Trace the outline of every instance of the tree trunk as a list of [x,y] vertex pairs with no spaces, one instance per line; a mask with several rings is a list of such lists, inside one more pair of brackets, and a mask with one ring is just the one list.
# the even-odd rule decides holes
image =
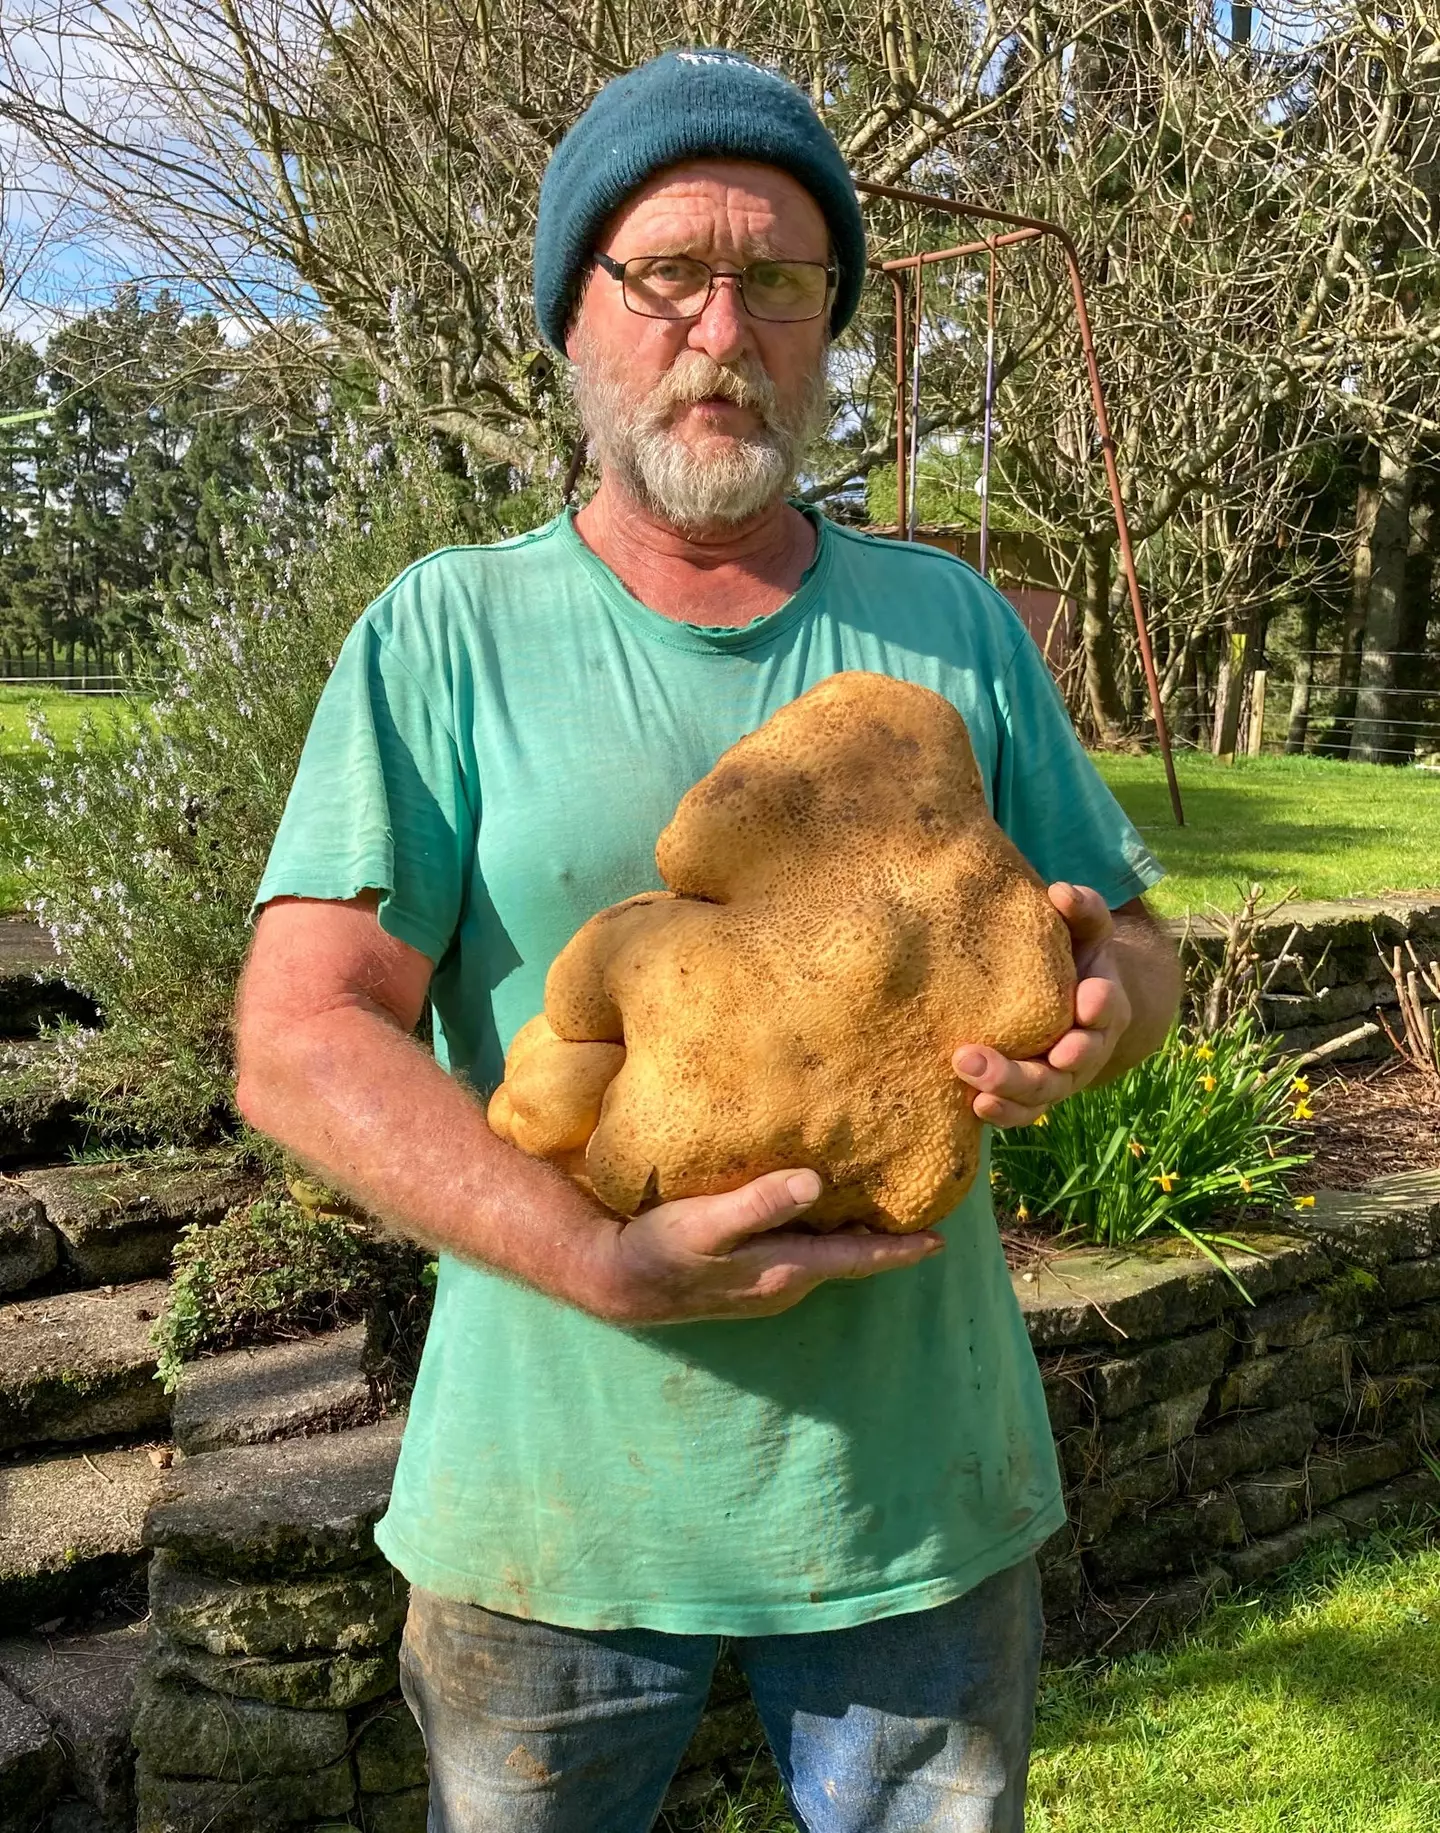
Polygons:
[[1117,745],[1124,736],[1125,716],[1116,663],[1116,644],[1110,604],[1112,553],[1110,545],[1088,540],[1083,545],[1083,577],[1081,601],[1086,703],[1096,743]]
[[1348,754],[1353,761],[1380,763],[1408,763],[1410,754],[1397,744],[1396,668],[1405,618],[1405,572],[1410,539],[1410,510],[1415,471],[1411,448],[1385,443],[1380,449],[1376,515],[1371,533],[1369,590],[1354,727]]
[[1396,747],[1402,754],[1401,761],[1411,761],[1421,738],[1440,736],[1422,729],[1421,722],[1426,706],[1425,680],[1429,625],[1435,584],[1436,543],[1440,538],[1440,473],[1418,470],[1412,493],[1409,549],[1405,569],[1404,608],[1396,670]]
[[1334,720],[1331,728],[1316,749],[1323,754],[1343,757],[1348,754],[1354,719],[1364,633],[1368,610],[1371,563],[1371,538],[1378,505],[1375,451],[1368,450],[1357,490],[1355,516],[1356,544],[1353,564],[1351,600],[1342,629]]
[[1305,750],[1309,725],[1313,685],[1315,652],[1318,641],[1321,606],[1313,596],[1306,601],[1301,624],[1301,647],[1297,658],[1288,726],[1284,749],[1286,755],[1302,755]]

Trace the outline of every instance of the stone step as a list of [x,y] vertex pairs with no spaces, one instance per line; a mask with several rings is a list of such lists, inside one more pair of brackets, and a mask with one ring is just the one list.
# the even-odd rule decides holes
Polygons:
[[17,1184],[0,1176],[0,1295],[22,1289],[48,1277],[55,1269],[59,1260],[59,1237],[46,1220],[43,1205]]
[[0,1449],[165,1431],[169,1402],[155,1378],[156,1354],[149,1335],[167,1295],[166,1281],[153,1280],[130,1285],[63,1293],[0,1303]]
[[89,1026],[98,1023],[98,1012],[93,1000],[66,982],[60,957],[48,932],[29,918],[0,917],[0,1037],[17,1038],[34,1036],[43,1028],[68,1019]]
[[59,1790],[64,1772],[63,1752],[44,1715],[0,1683],[0,1828],[19,1831],[36,1825]]
[[135,1685],[146,1647],[147,1627],[142,1620],[80,1635],[14,1637],[0,1642],[0,1682],[44,1717],[65,1755],[65,1775],[61,1785],[62,1803],[56,1810],[68,1825],[83,1826],[95,1833],[120,1833],[133,1824],[133,1753],[130,1735]]
[[83,1118],[83,1104],[69,1095],[64,1040],[49,1037],[24,1041],[0,1041],[0,1088],[6,1092],[0,1111],[0,1169],[52,1160],[85,1148],[89,1128]]
[[360,1324],[322,1336],[228,1352],[187,1364],[172,1404],[172,1429],[177,1447],[186,1455],[347,1429],[376,1420],[382,1408],[365,1370],[368,1329]]
[[387,1505],[404,1422],[398,1414],[351,1431],[216,1452],[185,1458],[163,1477],[163,1492],[146,1522],[146,1545],[168,1551],[184,1566],[228,1579],[287,1578],[377,1559],[371,1530]]
[[259,1181],[255,1173],[236,1167],[225,1153],[187,1153],[164,1159],[153,1155],[107,1162],[61,1165],[19,1172],[14,1183],[43,1205],[46,1223],[57,1232],[62,1258],[77,1279],[89,1284],[113,1283],[168,1274],[173,1250],[181,1228],[191,1223],[214,1224],[233,1206],[255,1195]]
[[163,1457],[169,1448],[141,1445],[0,1464],[0,1621],[11,1631],[93,1608],[103,1593],[137,1573],[148,1559],[141,1542],[145,1513],[158,1493],[162,1472],[152,1456]]

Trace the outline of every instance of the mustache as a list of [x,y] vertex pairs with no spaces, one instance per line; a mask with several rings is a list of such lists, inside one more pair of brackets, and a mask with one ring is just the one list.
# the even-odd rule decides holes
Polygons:
[[669,413],[677,406],[691,405],[708,398],[722,398],[755,412],[767,428],[775,426],[779,417],[777,395],[772,381],[760,365],[747,357],[733,364],[720,364],[701,351],[682,352],[643,402],[641,411],[649,426],[662,427]]

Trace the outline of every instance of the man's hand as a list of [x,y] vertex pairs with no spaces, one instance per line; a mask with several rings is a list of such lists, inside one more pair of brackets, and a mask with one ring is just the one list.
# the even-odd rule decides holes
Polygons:
[[1113,915],[1098,893],[1087,887],[1059,883],[1049,886],[1049,896],[1070,930],[1077,973],[1073,1025],[1043,1057],[1014,1062],[989,1046],[962,1045],[952,1058],[957,1075],[977,1091],[973,1104],[976,1116],[1000,1128],[1030,1125],[1051,1106],[1097,1080],[1108,1080],[1147,1056],[1163,1038],[1178,1002],[1179,978],[1173,952],[1138,899]]
[[614,1323],[633,1325],[769,1316],[791,1308],[826,1279],[857,1279],[914,1265],[943,1247],[943,1238],[929,1230],[898,1237],[845,1228],[828,1234],[804,1234],[786,1226],[820,1196],[821,1180],[812,1170],[771,1172],[728,1194],[683,1199],[660,1205],[624,1223],[610,1217],[600,1240],[597,1271],[587,1272],[581,1304]]

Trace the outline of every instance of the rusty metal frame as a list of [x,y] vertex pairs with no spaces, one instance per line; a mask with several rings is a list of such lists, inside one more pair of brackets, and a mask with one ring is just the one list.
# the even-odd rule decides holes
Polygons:
[[[897,522],[906,539],[915,539],[908,505],[906,397],[907,387],[907,276],[927,266],[987,252],[993,261],[997,250],[1045,237],[1059,244],[1068,271],[1117,532],[1118,552],[1132,610],[1152,714],[1165,771],[1171,807],[1177,826],[1186,824],[1138,580],[1132,544],[1078,257],[1072,238],[1060,225],[968,202],[856,178],[856,188],[862,193],[959,217],[1008,226],[1001,232],[976,241],[880,262],[877,269],[890,277],[894,298],[896,418]],[[993,272],[989,308],[993,311]]]

